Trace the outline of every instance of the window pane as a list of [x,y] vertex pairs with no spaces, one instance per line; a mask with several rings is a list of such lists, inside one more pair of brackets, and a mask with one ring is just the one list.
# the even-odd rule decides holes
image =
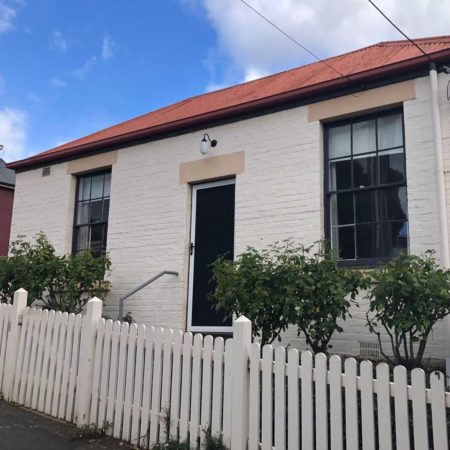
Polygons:
[[111,176],[111,173],[109,172],[105,174],[104,187],[104,192],[103,196],[105,197],[109,197],[110,195]]
[[366,157],[360,157],[353,160],[353,167],[354,187],[356,188],[372,186],[376,183],[376,153]]
[[353,154],[357,154],[370,152],[376,150],[375,120],[368,120],[370,121],[358,122],[353,124]]
[[[354,193],[344,193],[340,194],[336,194],[332,196],[331,207],[332,209],[331,213],[331,217],[337,218],[337,224],[337,225],[350,224],[354,223],[353,195]],[[337,207],[337,212],[332,210]],[[332,221],[333,225],[336,224],[334,221]]]
[[348,227],[341,227],[332,229],[332,243],[333,249],[337,251],[339,258],[344,259],[355,259],[355,254],[354,231],[354,226]]
[[89,248],[89,228],[90,227],[87,226],[83,227],[77,228],[77,243],[76,247],[77,251],[81,251],[85,250]]
[[378,118],[378,149],[383,149],[395,147],[403,146],[402,113],[398,113],[396,114],[382,117]]
[[103,201],[101,200],[91,201],[90,223],[94,223],[102,221],[102,211]]
[[347,189],[351,187],[351,159],[343,160],[334,161],[330,163],[330,171],[329,175],[330,183],[330,190],[334,190]]
[[407,219],[407,208],[406,187],[400,187],[398,188],[394,188],[384,189],[379,191],[379,208],[380,212],[381,220],[385,221],[394,220],[403,220]]
[[89,207],[90,203],[88,202],[84,202],[82,203],[78,203],[77,210],[77,219],[76,224],[79,225],[84,224],[88,224],[89,222]]
[[373,258],[379,256],[379,250],[378,252],[380,238],[379,233],[379,225],[374,224],[358,225],[356,232],[357,236],[357,258]]
[[364,191],[355,193],[356,222],[359,223],[370,222],[374,222],[378,220],[377,207],[377,192],[373,190],[369,191]]
[[92,184],[91,199],[100,198],[103,196],[103,188],[104,176],[105,175],[101,174],[100,175],[96,175],[92,177]]
[[351,129],[349,124],[344,126],[330,128],[328,131],[329,158],[333,158],[344,157],[350,155],[351,151]]
[[404,156],[403,149],[399,149],[401,150],[387,151],[379,154],[379,162],[380,184],[385,184],[405,181],[405,173]]
[[380,256],[389,257],[395,256],[397,254],[402,251],[407,252],[408,221],[404,222],[395,222],[385,223],[381,224],[382,234],[383,238],[382,242],[382,246],[380,250]]
[[92,177],[83,177],[79,179],[79,185],[78,200],[87,200],[90,198],[91,178]]
[[91,227],[91,243],[90,247],[94,255],[100,255],[103,249],[103,225],[95,225]]
[[108,199],[103,201],[103,218],[102,220],[106,222],[108,221],[109,214],[109,210],[110,200]]

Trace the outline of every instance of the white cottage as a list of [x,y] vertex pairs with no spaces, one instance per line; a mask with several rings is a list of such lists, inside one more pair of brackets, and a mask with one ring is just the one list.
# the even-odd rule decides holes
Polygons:
[[[11,237],[44,231],[60,253],[74,253],[90,247],[95,253],[107,249],[113,259],[112,290],[106,302],[106,312],[116,318],[120,298],[162,271],[177,271],[178,275],[165,275],[127,299],[124,308],[139,322],[194,331],[224,333],[231,329],[211,309],[204,297],[208,291],[209,264],[220,253],[238,254],[249,245],[260,247],[290,237],[307,245],[325,237],[339,250],[343,265],[369,267],[403,249],[415,253],[435,248],[442,264],[449,266],[447,202],[450,194],[450,110],[449,93],[450,35],[417,40],[427,57],[407,41],[384,42],[320,62],[243,84],[188,99],[9,165],[17,174]],[[374,340],[365,327],[365,300],[361,298],[361,306],[346,323],[345,332],[336,336],[333,343],[335,351],[357,354]],[[428,348],[428,356],[443,360],[450,338],[443,322],[436,327]],[[285,342],[298,339],[294,330],[285,334]]]

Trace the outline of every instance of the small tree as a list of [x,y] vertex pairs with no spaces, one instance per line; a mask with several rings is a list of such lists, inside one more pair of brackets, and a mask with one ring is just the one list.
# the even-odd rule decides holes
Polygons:
[[298,335],[303,334],[307,343],[314,352],[327,352],[332,347],[329,343],[334,333],[343,331],[342,327],[338,324],[338,320],[344,320],[351,315],[349,311],[359,291],[364,288],[366,284],[364,278],[359,271],[339,267],[336,255],[326,242],[320,242],[315,246],[307,248],[299,247],[299,258],[302,262],[299,275],[295,279],[295,299],[291,306],[289,314],[290,323],[295,324],[298,328]]
[[213,278],[217,287],[212,297],[217,307],[230,315],[245,315],[254,323],[253,335],[261,338],[261,344],[273,342],[291,324],[296,325],[299,333],[303,333],[307,343],[314,352],[327,351],[333,332],[343,330],[337,323],[337,319],[345,319],[358,291],[365,282],[359,272],[339,268],[335,256],[323,242],[316,246],[307,248],[288,240],[271,246],[264,250],[259,251],[250,247],[234,261],[219,259],[213,266]]
[[[424,353],[429,335],[436,322],[450,313],[450,271],[442,269],[435,260],[433,251],[427,251],[424,255],[418,256],[401,253],[395,257],[389,262],[376,268],[369,276],[373,286],[369,294],[370,303],[367,320],[370,331],[377,335],[383,356],[390,362],[394,364],[401,364],[411,367],[421,366]],[[392,356],[385,354],[382,345],[380,328],[384,329],[389,337],[392,352]]]
[[275,244],[266,249],[259,251],[254,248],[249,247],[233,261],[220,257],[213,265],[213,280],[216,284],[216,288],[210,297],[215,303],[217,309],[224,311],[227,317],[244,315],[252,321],[253,327],[253,335],[260,338],[261,345],[269,343],[280,337],[280,333],[288,327],[288,320],[285,315],[286,305],[289,301],[292,284],[288,279],[292,272],[287,270],[285,260],[292,247]]
[[65,312],[79,313],[89,299],[95,296],[104,299],[110,287],[110,283],[104,280],[105,273],[110,270],[111,263],[107,254],[96,258],[88,251],[75,255],[56,256],[54,248],[43,233],[36,234],[34,243],[27,242],[22,235],[10,245],[10,257],[0,260],[0,301],[5,302],[11,302],[15,291],[20,288],[26,289],[29,294],[29,304],[38,299],[46,309],[54,309]]

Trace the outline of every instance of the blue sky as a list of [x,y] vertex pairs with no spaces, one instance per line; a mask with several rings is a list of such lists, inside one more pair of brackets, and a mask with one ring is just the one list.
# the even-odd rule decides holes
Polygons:
[[[194,95],[311,62],[311,58],[262,21],[238,0],[0,0],[0,143],[6,147],[0,156],[9,161],[39,152],[113,124]],[[399,39],[398,34],[383,21],[364,0],[318,0],[314,2],[303,0],[247,0],[253,5],[317,53],[324,57],[387,39]],[[413,37],[448,33],[449,2],[432,2],[425,0],[398,0],[395,6],[388,0],[378,1]],[[407,17],[404,8],[407,4],[409,9]],[[348,6],[346,11],[341,8],[344,3]]]

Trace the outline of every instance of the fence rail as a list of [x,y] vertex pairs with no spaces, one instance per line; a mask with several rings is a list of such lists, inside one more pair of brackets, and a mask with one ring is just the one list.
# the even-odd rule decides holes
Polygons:
[[207,433],[222,437],[224,444],[234,450],[280,450],[425,449],[448,450],[450,395],[445,389],[443,373],[433,372],[428,378],[422,369],[414,369],[410,374],[400,365],[392,370],[383,362],[374,367],[370,361],[357,362],[353,357],[343,361],[336,354],[329,359],[324,355],[267,345],[263,347],[251,340],[251,322],[242,317],[233,323],[233,339],[225,340],[173,330],[102,319],[102,302],[96,298],[90,301],[84,316],[26,307],[26,291],[18,290],[13,305],[0,305],[0,390],[7,400],[81,426],[88,425],[106,429],[108,434],[147,449],[170,438],[189,442],[193,449],[205,442]]

